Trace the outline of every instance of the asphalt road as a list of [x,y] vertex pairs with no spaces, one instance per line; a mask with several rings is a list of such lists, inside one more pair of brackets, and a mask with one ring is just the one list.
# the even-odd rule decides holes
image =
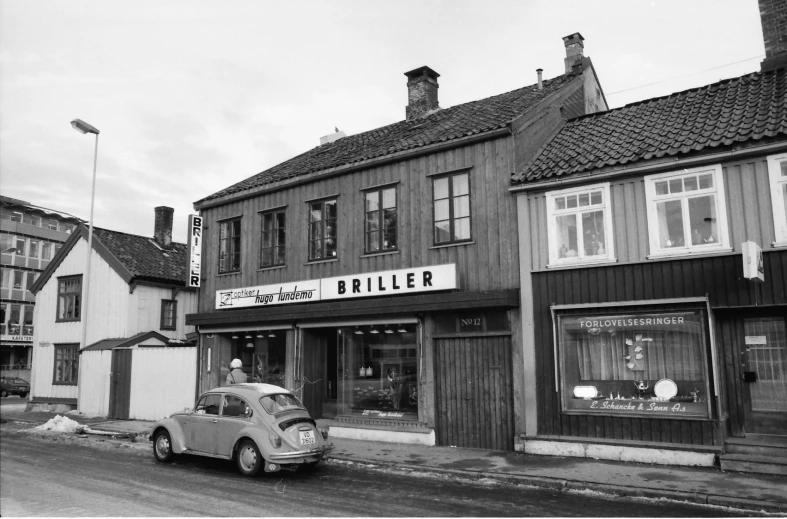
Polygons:
[[370,469],[334,461],[325,463],[312,472],[283,472],[251,478],[241,477],[230,462],[193,457],[182,457],[174,464],[159,464],[153,460],[150,443],[134,443],[58,433],[33,433],[22,426],[8,423],[0,426],[0,516],[339,516],[420,517],[463,516],[486,517],[524,516],[688,517],[751,516],[726,509],[696,506],[678,503],[600,497],[592,494],[562,492],[481,482],[472,483],[419,475]]

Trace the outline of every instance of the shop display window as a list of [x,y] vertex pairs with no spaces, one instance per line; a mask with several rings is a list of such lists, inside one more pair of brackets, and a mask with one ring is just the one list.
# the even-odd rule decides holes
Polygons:
[[[242,370],[246,373],[248,382],[272,384],[281,387],[285,387],[286,353],[286,332],[282,330],[258,331],[232,334],[232,356],[227,363],[226,372],[230,372],[228,366],[230,361],[236,358],[242,360]],[[222,373],[222,381],[227,373]]]
[[707,318],[702,310],[690,311],[659,311],[596,315],[557,315],[558,348],[563,411],[567,413],[630,415],[672,418],[710,418],[707,333]]
[[396,420],[418,420],[418,396],[419,366],[416,324],[401,325],[389,325],[348,327],[339,329],[337,388],[338,414],[363,417]]

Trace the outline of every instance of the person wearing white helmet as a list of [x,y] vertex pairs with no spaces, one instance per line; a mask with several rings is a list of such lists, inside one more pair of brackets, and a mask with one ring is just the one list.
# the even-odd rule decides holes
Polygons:
[[230,364],[231,371],[227,375],[226,383],[227,385],[243,383],[247,383],[247,376],[242,369],[242,360],[235,358]]

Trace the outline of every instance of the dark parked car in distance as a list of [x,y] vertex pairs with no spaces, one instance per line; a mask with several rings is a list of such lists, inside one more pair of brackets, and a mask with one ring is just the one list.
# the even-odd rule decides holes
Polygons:
[[18,395],[23,398],[29,394],[30,390],[30,386],[28,382],[20,378],[14,377],[2,377],[0,380],[0,393],[2,397],[6,397],[10,395]]

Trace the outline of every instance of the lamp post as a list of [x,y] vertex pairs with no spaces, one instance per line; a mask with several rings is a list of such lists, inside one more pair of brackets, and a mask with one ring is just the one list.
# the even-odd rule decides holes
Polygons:
[[77,131],[83,134],[95,134],[95,140],[94,158],[89,222],[88,245],[86,256],[85,278],[84,307],[81,317],[82,321],[82,344],[80,349],[84,349],[86,345],[89,294],[90,282],[90,273],[92,246],[93,228],[93,219],[96,177],[98,140],[99,130],[91,125],[79,119],[73,119],[70,124]]

